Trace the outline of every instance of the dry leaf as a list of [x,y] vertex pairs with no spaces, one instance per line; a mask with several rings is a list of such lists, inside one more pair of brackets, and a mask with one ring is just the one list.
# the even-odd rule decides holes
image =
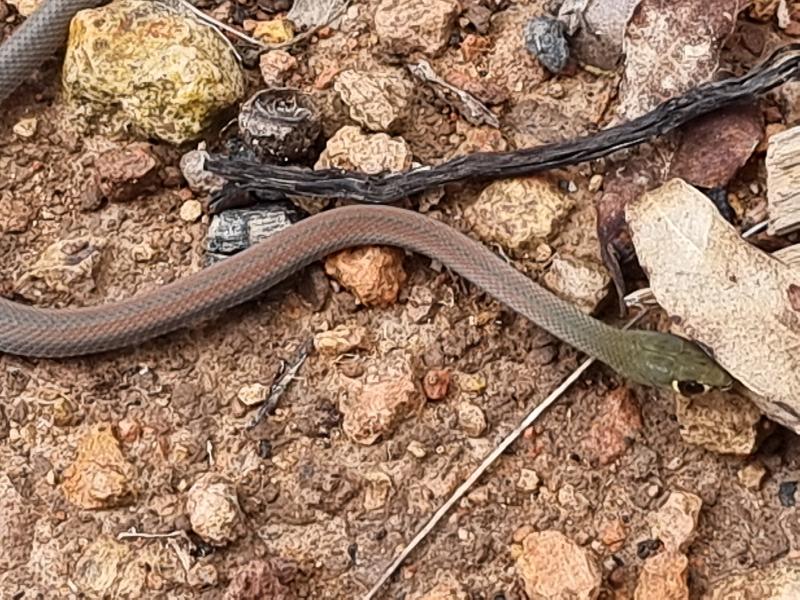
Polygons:
[[737,230],[727,223],[707,197],[681,179],[673,179],[627,206],[627,216],[640,262],[649,274],[651,287],[658,301],[686,334],[711,348],[718,362],[742,383],[758,395],[751,398],[767,416],[800,433],[800,374],[798,352],[800,345],[800,315],[793,305],[795,285],[800,284],[800,274],[791,267],[742,240]]

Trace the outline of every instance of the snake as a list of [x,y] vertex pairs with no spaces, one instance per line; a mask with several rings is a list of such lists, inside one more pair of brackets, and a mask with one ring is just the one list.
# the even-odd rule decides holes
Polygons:
[[[644,385],[673,389],[688,396],[714,389],[728,389],[734,380],[702,347],[681,336],[656,331],[619,329],[589,315],[537,283],[481,243],[438,220],[413,211],[392,206],[350,205],[323,211],[279,231],[247,249],[181,279],[126,299],[93,306],[48,309],[0,297],[0,352],[27,357],[60,358],[91,355],[135,346],[221,313],[234,306],[250,301],[314,262],[343,249],[364,246],[393,246],[434,259],[517,313],[574,348],[608,365],[622,376]],[[39,8],[0,48],[0,102],[7,98],[21,82],[63,43],[70,19],[77,11],[101,3],[93,0],[45,0]]]

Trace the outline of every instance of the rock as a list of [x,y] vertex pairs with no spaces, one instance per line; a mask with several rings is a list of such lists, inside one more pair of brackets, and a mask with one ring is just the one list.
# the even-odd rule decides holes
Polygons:
[[701,498],[691,493],[680,491],[675,491],[670,493],[665,503],[655,512],[648,515],[648,521],[653,538],[660,539],[667,551],[685,552],[691,542],[695,532],[702,503]]
[[409,597],[409,600],[469,600],[469,596],[461,585],[452,574],[447,573],[442,577],[441,572],[438,578],[444,579],[424,593],[414,594]]
[[310,157],[322,130],[320,112],[312,96],[293,88],[281,88],[259,90],[242,105],[238,118],[239,131],[243,140],[249,149],[262,161],[283,163],[304,160]]
[[790,600],[800,597],[800,568],[795,557],[790,557],[758,569],[753,569],[745,573],[731,575],[715,582],[710,587],[709,600],[753,599],[764,600]]
[[525,26],[524,35],[525,45],[529,52],[539,60],[542,65],[554,74],[560,73],[567,65],[569,58],[569,45],[565,35],[564,25],[555,18],[544,16],[532,18]]
[[646,560],[642,569],[634,595],[634,600],[652,600],[657,598],[661,600],[688,600],[689,596],[687,577],[688,560],[684,555],[674,552],[662,552]]
[[76,457],[72,464],[64,471],[62,489],[67,500],[78,507],[85,509],[106,509],[126,505],[130,503],[134,494],[134,479],[136,475],[134,467],[124,456],[109,424],[101,424],[95,426],[79,440],[76,451]]
[[198,194],[209,194],[221,190],[225,183],[225,179],[204,169],[204,161],[210,157],[207,151],[198,149],[190,151],[183,155],[180,160],[180,169],[190,188],[194,192]]
[[102,121],[112,121],[115,131],[130,126],[142,134],[176,144],[198,137],[220,112],[235,103],[244,93],[244,80],[238,64],[228,45],[213,28],[164,5],[143,0],[118,0],[101,8],[80,11],[72,20],[63,69],[63,84],[67,101],[87,116],[100,116]]
[[562,3],[559,12],[559,19],[565,23],[571,35],[570,44],[572,50],[580,61],[605,70],[615,70],[624,53],[623,45],[626,26],[640,0],[597,0],[587,3],[580,0],[574,0]]
[[493,82],[504,88],[514,97],[536,89],[548,76],[542,64],[526,50],[523,32],[526,24],[531,15],[530,10],[522,6],[513,6],[495,15],[492,27],[496,34],[493,46],[488,56],[488,71]]
[[270,388],[262,383],[246,384],[238,389],[237,396],[240,402],[247,406],[254,406],[260,404],[266,400],[269,393]]
[[293,600],[297,597],[286,584],[285,578],[287,574],[278,561],[274,560],[255,559],[234,570],[229,584],[224,593],[223,600],[260,600],[264,599],[279,600]]
[[558,531],[548,530],[529,534],[523,539],[521,551],[516,559],[517,572],[524,582],[526,594],[531,598],[545,598],[579,600],[595,600],[599,595],[601,583],[601,572],[589,551],[579,546]]
[[781,505],[786,508],[790,508],[796,506],[796,500],[795,496],[798,485],[798,481],[784,481],[779,484],[778,491],[778,498]]
[[414,86],[406,79],[393,73],[382,73],[347,70],[340,73],[334,83],[334,89],[339,95],[343,103],[348,107],[351,118],[366,129],[378,132],[389,132],[396,131],[408,117],[414,93]]
[[583,448],[590,460],[595,460],[601,465],[609,464],[618,458],[629,446],[632,440],[643,425],[639,406],[632,391],[626,387],[621,387],[605,395],[599,407],[598,414],[594,417],[583,443]]
[[668,11],[664,10],[660,0],[642,0],[627,26],[625,38],[625,69],[620,89],[618,113],[621,120],[631,120],[648,112],[666,99],[680,95],[699,84],[712,79],[717,70],[720,47],[733,29],[737,11],[737,0],[711,0],[699,3],[692,0],[676,0]]
[[128,546],[104,535],[94,541],[85,549],[76,563],[74,571],[70,574],[76,585],[86,597],[95,598],[102,598],[114,596],[115,583],[118,579],[130,560],[131,550]]
[[186,509],[192,528],[203,540],[212,545],[223,546],[233,541],[239,536],[242,516],[236,489],[233,483],[214,473],[205,473],[192,485],[187,494]]
[[787,126],[794,126],[800,123],[800,81],[793,81],[787,82],[778,89],[777,94],[780,99],[783,115]]
[[763,115],[757,105],[724,108],[694,120],[684,128],[680,144],[672,160],[669,177],[679,177],[696,186],[714,188],[726,186],[755,151],[764,133]]
[[407,451],[415,457],[419,459],[423,459],[427,454],[425,447],[420,442],[416,440],[412,440],[407,447]]
[[206,241],[206,248],[211,258],[220,258],[243,250],[269,237],[275,233],[290,226],[300,218],[300,213],[289,203],[270,203],[241,209],[228,209],[219,214],[214,215],[209,225]]
[[742,467],[737,473],[737,477],[740,483],[745,487],[752,490],[758,490],[760,487],[767,472],[765,466],[759,462],[753,462]]
[[430,369],[425,375],[423,379],[423,389],[426,396],[429,400],[442,400],[447,394],[450,381],[450,373],[445,369]]
[[556,255],[552,260],[548,269],[543,276],[542,281],[545,286],[562,298],[575,305],[588,314],[593,313],[607,296],[611,280],[607,270],[597,264],[587,261],[565,256]]
[[131,200],[150,190],[159,183],[158,172],[159,162],[153,154],[153,147],[146,143],[134,143],[105,152],[96,159],[96,183],[103,197],[111,201],[126,201]]
[[193,588],[203,589],[215,587],[217,585],[219,577],[217,569],[212,564],[194,563],[187,573],[187,584]]
[[29,118],[23,118],[16,122],[12,128],[13,133],[17,136],[24,139],[29,139],[35,136],[37,130],[38,120],[34,117]]
[[534,492],[539,488],[541,481],[537,473],[531,469],[524,469],[523,467],[520,471],[516,486],[521,490],[528,492]]
[[252,36],[268,44],[280,44],[290,41],[294,35],[294,30],[291,22],[286,19],[279,18],[277,19],[262,21],[257,21],[245,20],[243,23],[244,30],[249,32]]
[[780,0],[751,0],[748,13],[753,18],[759,21],[765,22],[771,20],[774,16],[778,7]]
[[372,471],[365,474],[366,485],[365,488],[364,509],[368,511],[377,510],[384,507],[393,489],[392,480],[386,473],[379,471]]
[[477,235],[486,241],[497,243],[512,251],[520,251],[535,248],[539,243],[552,237],[557,231],[557,226],[566,218],[573,206],[573,200],[562,194],[547,180],[541,177],[530,177],[496,181],[485,188],[477,200],[465,210],[464,216],[466,221],[473,229]]
[[762,416],[760,410],[748,400],[732,391],[726,392],[713,390],[707,394],[690,398],[675,393],[677,419],[680,426],[681,437],[687,442],[701,446],[713,452],[728,454],[748,455],[756,449],[759,435],[759,425]]
[[264,83],[269,87],[282,87],[285,83],[288,76],[298,65],[297,59],[289,53],[283,50],[272,50],[261,55],[259,59],[259,67]]
[[614,518],[603,523],[600,528],[599,533],[599,540],[612,552],[618,552],[624,545],[627,535],[627,530],[622,519]]
[[475,438],[480,437],[484,434],[487,428],[487,422],[484,412],[476,405],[466,402],[462,402],[458,407],[458,419],[459,427],[465,432],[467,436]]
[[33,541],[35,523],[36,519],[31,502],[20,495],[13,483],[5,472],[0,472],[0,546],[3,550],[0,554],[0,572],[7,573],[17,567],[25,564],[29,558]]
[[182,220],[189,223],[197,221],[202,216],[202,206],[200,202],[194,199],[189,199],[182,203],[179,211],[179,215]]
[[408,278],[402,266],[404,253],[396,248],[372,246],[365,246],[353,249],[347,249],[328,256],[325,261],[325,269],[328,275],[335,277],[344,287],[354,293],[360,303],[369,306],[387,307],[396,302],[400,289]]
[[508,150],[508,144],[502,133],[495,129],[486,127],[480,128],[470,128],[467,132],[464,140],[453,153],[453,157],[465,156],[479,152],[500,152]]
[[374,18],[375,30],[381,42],[390,52],[398,54],[410,54],[416,51],[421,51],[429,55],[438,54],[447,44],[460,9],[459,3],[455,0],[382,0],[378,6]]
[[388,436],[398,424],[424,405],[424,398],[410,377],[395,377],[381,381],[363,385],[355,399],[345,398],[340,409],[343,414],[343,430],[348,437],[357,443],[364,445],[370,445],[376,442],[379,438]]
[[324,355],[331,356],[335,356],[351,352],[356,349],[364,347],[367,334],[366,329],[360,326],[352,326],[340,325],[331,330],[320,332],[315,335],[313,341],[314,347],[316,351]]
[[333,168],[349,170],[357,170],[367,174],[378,174],[384,172],[398,172],[406,170],[412,166],[412,152],[406,141],[398,137],[391,137],[386,134],[365,134],[356,126],[345,126],[337,131],[328,141],[316,164],[314,169],[328,169]]
[[42,4],[43,0],[12,0],[10,3],[16,6],[18,13],[22,16],[27,18],[33,14],[41,4]]

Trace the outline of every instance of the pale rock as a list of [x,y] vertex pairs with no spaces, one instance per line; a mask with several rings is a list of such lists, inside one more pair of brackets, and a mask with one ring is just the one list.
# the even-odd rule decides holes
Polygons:
[[345,126],[338,130],[328,141],[316,164],[315,169],[332,169],[356,170],[368,174],[378,174],[384,172],[400,172],[412,167],[412,152],[407,142],[399,137],[391,137],[385,133],[369,134],[363,132],[356,126]]
[[384,507],[393,489],[392,479],[386,473],[379,471],[373,471],[365,474],[365,479],[367,483],[365,487],[364,509],[368,511],[373,511]]
[[550,181],[542,177],[530,177],[496,181],[485,188],[477,200],[466,209],[464,215],[466,221],[480,238],[488,242],[497,243],[512,251],[522,251],[536,248],[540,242],[548,240],[556,234],[558,226],[568,215],[574,204],[571,198],[562,194]]
[[517,488],[527,492],[534,492],[539,488],[541,481],[536,471],[535,470],[522,468],[517,481]]
[[382,0],[378,6],[374,18],[375,30],[384,46],[391,52],[398,54],[409,54],[419,50],[429,55],[434,55],[440,52],[448,43],[453,26],[460,10],[460,4],[455,0]]
[[239,536],[242,516],[237,494],[234,484],[218,475],[211,473],[206,473],[199,478],[187,492],[186,509],[192,528],[203,540],[212,545],[223,546],[233,541]]
[[328,275],[332,276],[355,295],[360,303],[369,306],[387,307],[396,302],[399,292],[407,278],[403,265],[404,254],[396,248],[377,246],[364,246],[353,249],[347,249],[328,256],[325,261],[325,270]]
[[759,462],[754,462],[746,465],[739,469],[737,473],[737,478],[742,485],[748,489],[755,490],[759,489],[767,472],[765,466]]
[[378,382],[362,385],[355,398],[348,397],[344,399],[340,408],[343,414],[343,430],[349,438],[359,444],[370,445],[374,443],[380,438],[389,435],[398,424],[424,405],[424,398],[409,375],[391,378]]
[[246,406],[254,406],[260,404],[265,401],[269,392],[269,387],[261,383],[257,382],[256,383],[248,384],[241,386],[237,392],[237,396],[240,402]]
[[318,333],[314,335],[313,344],[316,351],[324,355],[331,356],[346,354],[364,346],[367,333],[365,327],[357,326],[340,325],[332,329]]
[[458,407],[458,419],[459,427],[465,432],[467,436],[475,438],[480,437],[484,434],[487,428],[487,421],[484,413],[481,408],[468,402],[462,402]]
[[606,269],[599,265],[570,257],[557,255],[553,259],[548,269],[543,276],[543,282],[545,286],[562,298],[575,305],[587,314],[593,313],[607,296],[611,279]]
[[364,72],[353,70],[347,70],[340,73],[334,83],[334,89],[339,95],[342,101],[349,109],[350,117],[360,125],[369,130],[377,132],[391,132],[397,130],[408,117],[415,89],[407,79],[393,73]]
[[182,204],[179,211],[179,215],[182,220],[186,222],[194,222],[198,220],[202,214],[202,206],[200,202],[194,199],[189,199]]
[[759,430],[758,426],[762,416],[760,410],[748,400],[732,391],[713,390],[708,393],[690,398],[675,393],[677,419],[680,426],[681,437],[688,443],[695,444],[714,452],[725,454],[748,455],[757,448]]
[[70,575],[79,589],[89,598],[99,598],[112,597],[116,582],[130,559],[131,552],[130,547],[105,535],[93,541],[83,552],[77,562],[74,570]]
[[64,470],[62,487],[65,497],[73,504],[84,509],[106,509],[125,505],[131,502],[135,489],[135,468],[124,456],[109,424],[97,424],[78,442],[75,460]]
[[702,504],[701,498],[691,493],[680,491],[675,491],[670,493],[665,503],[656,511],[648,515],[648,521],[653,538],[661,540],[668,551],[685,551],[691,542],[695,533]]
[[687,579],[688,560],[685,555],[675,552],[663,552],[647,559],[642,568],[634,594],[634,600],[688,600],[689,594]]
[[772,600],[794,600],[800,597],[800,566],[795,556],[787,558],[758,569],[753,569],[745,573],[731,575],[714,582],[707,600],[731,600],[735,599]]
[[37,130],[38,120],[34,117],[29,118],[24,118],[17,121],[12,128],[13,133],[19,137],[25,139],[31,138],[35,136]]
[[259,67],[264,83],[269,87],[282,87],[284,84],[288,75],[297,67],[298,63],[297,59],[289,53],[284,50],[272,50],[261,55],[259,62]]
[[516,560],[517,572],[524,582],[526,592],[530,598],[543,598],[579,600],[594,600],[599,596],[601,581],[601,572],[592,554],[575,543],[558,531],[547,531],[531,533],[524,538]]

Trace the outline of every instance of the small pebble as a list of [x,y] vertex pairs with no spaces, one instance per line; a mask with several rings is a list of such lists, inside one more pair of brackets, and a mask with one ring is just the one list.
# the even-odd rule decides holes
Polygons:
[[781,483],[779,487],[778,494],[781,505],[785,507],[794,507],[796,503],[795,496],[798,481],[787,481]]
[[237,396],[240,401],[243,404],[247,406],[253,406],[261,403],[265,401],[268,391],[268,387],[260,383],[255,383],[242,386],[238,391]]
[[202,204],[197,200],[191,199],[185,201],[180,208],[180,217],[183,221],[190,222],[194,222],[202,215]]
[[517,487],[520,489],[531,492],[537,490],[541,483],[540,479],[536,471],[529,469],[521,469],[519,478],[517,482]]
[[740,483],[746,488],[753,490],[758,490],[766,474],[766,468],[761,463],[756,462],[745,465],[737,473],[737,477]]
[[12,129],[13,133],[22,138],[28,139],[33,137],[36,133],[38,123],[37,119],[32,117],[33,118],[26,118],[22,119],[15,124]]
[[487,427],[487,423],[486,418],[483,412],[478,406],[464,402],[458,408],[458,417],[459,425],[464,432],[470,437],[480,437],[485,431]]
[[604,178],[602,174],[596,174],[591,177],[589,182],[588,189],[591,192],[595,192],[599,191],[602,187],[604,182]]
[[442,369],[432,369],[427,372],[423,380],[423,387],[426,397],[431,400],[442,400],[446,395],[448,390],[450,378],[449,371]]
[[569,59],[569,46],[566,38],[563,24],[555,18],[541,16],[532,19],[527,23],[523,33],[526,47],[530,53],[536,57],[546,69],[555,74],[561,72],[566,66]]
[[421,459],[425,457],[427,453],[423,445],[419,441],[413,440],[407,445],[407,451],[414,456],[419,459]]
[[646,490],[647,495],[651,498],[654,498],[659,495],[661,489],[658,485],[654,484],[648,486]]

